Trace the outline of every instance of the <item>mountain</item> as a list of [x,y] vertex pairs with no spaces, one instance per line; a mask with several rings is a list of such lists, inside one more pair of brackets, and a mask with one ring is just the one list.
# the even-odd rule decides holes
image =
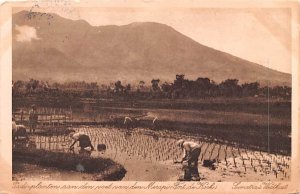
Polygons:
[[[13,25],[13,80],[20,79],[24,80],[30,78],[59,81],[76,80],[97,81],[101,83],[107,83],[118,80],[124,80],[128,82],[149,81],[154,78],[158,78],[164,81],[173,81],[176,74],[185,74],[187,78],[194,79],[201,77],[207,77],[217,82],[232,78],[239,79],[241,83],[258,81],[262,84],[266,84],[268,80],[274,85],[291,85],[291,74],[279,72],[203,45],[197,42],[166,25],[152,22],[137,22],[121,26],[92,26],[83,20],[72,20],[63,18],[55,14],[48,14],[23,11],[14,14],[12,19]],[[20,36],[31,37],[29,41],[22,40]]]

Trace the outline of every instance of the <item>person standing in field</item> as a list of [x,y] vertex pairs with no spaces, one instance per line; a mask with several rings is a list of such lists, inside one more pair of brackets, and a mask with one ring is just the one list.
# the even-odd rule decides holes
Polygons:
[[191,180],[195,181],[199,181],[200,179],[198,168],[198,159],[200,155],[201,151],[200,145],[194,142],[190,141],[185,141],[182,139],[178,141],[177,142],[176,144],[184,151],[181,161],[177,161],[177,163],[182,163],[186,161],[188,170],[191,176]]
[[74,140],[70,147],[70,150],[73,150],[74,148],[75,143],[78,141],[79,143],[80,148],[81,148],[80,152],[84,153],[94,151],[94,148],[92,144],[89,136],[82,132],[76,132],[78,133],[72,132],[69,134],[72,139]]
[[36,126],[38,122],[38,115],[36,110],[36,106],[34,104],[31,106],[31,110],[29,112],[29,123],[30,133],[33,133],[31,132],[35,133]]

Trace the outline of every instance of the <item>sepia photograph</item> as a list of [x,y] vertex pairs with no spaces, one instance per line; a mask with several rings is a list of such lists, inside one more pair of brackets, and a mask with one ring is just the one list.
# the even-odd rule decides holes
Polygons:
[[290,21],[291,13],[289,9],[198,9],[187,12],[178,9],[181,14],[175,17],[172,10],[150,12],[145,10],[115,9],[90,9],[80,8],[73,14],[64,14],[52,12],[39,12],[38,6],[28,9],[14,8],[12,18],[12,147],[13,180],[56,180],[155,181],[237,181],[290,180],[291,167],[291,29]]
[[[135,183],[126,189],[132,189],[142,182],[152,183],[143,189],[167,189],[156,185],[175,183],[171,188],[176,189],[180,186],[187,190],[185,183],[207,189],[222,189],[217,183],[234,182],[230,189],[272,189],[276,190],[287,189],[289,183],[296,181],[294,173],[298,170],[294,162],[298,151],[294,122],[298,122],[295,111],[299,110],[297,99],[299,85],[296,70],[298,59],[294,54],[294,10],[287,6],[192,6],[190,1],[182,6],[159,4],[151,1],[143,1],[135,6],[124,1],[120,6],[109,6],[110,0],[100,5],[66,1],[36,1],[11,7],[10,18],[11,79],[6,87],[11,94],[7,106],[12,110],[2,114],[1,119],[8,117],[9,146],[5,149],[11,156],[11,183],[16,187],[31,189],[49,189],[52,184],[42,187],[44,182],[58,181],[57,184],[75,181],[85,189],[97,189],[96,185],[88,188],[89,183]],[[38,182],[36,186],[28,186],[32,182]],[[5,145],[1,143],[2,151]]]

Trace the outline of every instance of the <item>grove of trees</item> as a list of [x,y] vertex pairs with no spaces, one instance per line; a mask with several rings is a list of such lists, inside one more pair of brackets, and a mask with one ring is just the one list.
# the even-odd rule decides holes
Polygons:
[[74,82],[57,83],[59,82],[49,83],[44,81],[32,79],[25,81],[20,80],[13,82],[12,89],[13,93],[13,97],[22,96],[50,96],[55,97],[62,96],[90,98],[135,98],[140,99],[147,98],[145,99],[153,98],[157,99],[162,98],[178,99],[185,98],[198,98],[221,97],[272,97],[291,98],[291,87],[283,86],[273,86],[275,87],[261,86],[258,82],[244,83],[240,84],[238,79],[228,79],[218,84],[208,78],[199,77],[195,80],[186,79],[184,74],[178,74],[172,83],[164,82],[163,83],[158,79],[153,79],[148,84],[142,80],[135,85],[125,84],[118,80],[115,82],[108,85],[103,84],[99,86],[97,82],[73,81]]

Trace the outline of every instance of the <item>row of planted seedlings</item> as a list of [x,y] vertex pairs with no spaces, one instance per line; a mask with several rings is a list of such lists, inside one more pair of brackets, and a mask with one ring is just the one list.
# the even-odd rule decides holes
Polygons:
[[[137,131],[128,132],[111,127],[91,127],[83,126],[75,128],[76,131],[81,131],[90,136],[93,145],[105,144],[107,148],[105,155],[113,159],[119,158],[129,160],[133,158],[140,160],[146,160],[154,162],[165,162],[179,160],[182,156],[182,152],[176,145],[177,138],[172,137],[165,134],[158,137],[151,135],[146,135]],[[221,144],[215,141],[209,141],[186,136],[185,139],[195,141],[199,143],[201,147],[201,153],[199,157],[199,161],[216,159],[217,163],[223,163],[226,169],[234,168],[246,172],[260,173],[269,177],[271,173],[277,178],[288,178],[290,169],[290,157],[281,155],[271,154],[264,152],[255,151],[245,148],[241,148],[231,145]],[[59,151],[66,151],[67,146],[71,143],[70,138],[65,136],[53,136],[51,137],[38,137],[39,147]],[[96,153],[97,156],[102,153]]]
[[71,145],[72,141],[72,140],[69,136],[65,135],[55,135],[51,136],[35,135],[37,136],[33,136],[34,140],[29,142],[33,142],[35,144],[31,146],[33,146],[38,149],[42,149],[60,152],[69,152],[69,146]]
[[[225,146],[224,153],[224,158],[225,162],[223,162],[225,167],[230,169],[234,168],[240,171],[244,171],[245,173],[251,171],[262,176],[268,176],[268,177],[273,175],[277,178],[285,179],[289,178],[289,174],[290,170],[289,167],[290,161],[290,157],[281,155],[271,154],[264,152],[259,151],[255,151],[245,148],[238,148],[240,147],[235,148],[231,146]],[[231,154],[231,156],[228,155]]]
[[[106,144],[107,148],[107,153],[113,155],[117,152],[126,154],[129,156],[136,156],[140,158],[147,159],[154,161],[158,161],[179,160],[182,156],[182,151],[176,146],[176,142],[179,138],[170,137],[163,135],[158,138],[156,138],[150,135],[145,135],[142,133],[133,132],[129,136],[126,131],[121,131],[115,128],[83,127],[76,129],[84,132],[92,137],[92,142],[96,145],[100,143]],[[201,146],[202,151],[199,158],[202,162],[205,159],[216,159],[221,160],[225,157],[221,152],[222,145],[217,143],[211,143],[197,139],[189,137],[185,137],[186,140],[190,140],[198,142]]]
[[[181,157],[182,153],[175,145],[176,140],[171,138],[160,138],[160,140],[155,140],[150,136],[138,134],[134,134],[130,136],[130,139],[126,138],[126,133],[121,134],[118,129],[110,128],[106,133],[101,129],[97,129],[100,131],[103,133],[99,140],[105,143],[110,147],[111,146],[116,149],[111,151],[114,153],[119,149],[121,153],[124,152],[128,155],[133,156],[140,156],[145,159],[146,158],[157,161],[165,161],[170,159],[177,160]],[[233,146],[223,145],[216,143],[205,142],[197,141],[200,143],[202,151],[200,155],[200,161],[203,161],[205,159],[217,159],[217,161],[225,161],[227,167],[232,166],[235,168],[243,168],[246,173],[247,170],[252,170],[256,173],[258,170],[266,172],[266,168],[263,166],[263,162],[267,158],[258,158],[253,154],[251,158],[247,158],[243,155],[247,154],[247,149],[236,148]],[[269,161],[265,164],[271,165],[270,164],[274,163],[273,171],[275,171],[274,175],[277,176],[276,173],[277,171],[281,171],[286,175],[285,168],[288,168],[288,162],[279,163],[278,159],[281,158],[273,155],[273,162]],[[263,157],[267,154],[260,152]],[[88,127],[86,133],[89,133],[90,129]],[[247,164],[247,160],[251,161],[250,164],[251,165]],[[288,158],[287,156],[282,156],[282,158]],[[250,150],[250,154],[254,152]],[[93,131],[97,131],[95,128]],[[280,165],[283,164],[283,167]]]
[[152,161],[164,161],[176,159],[182,154],[180,150],[175,147],[176,139],[171,138],[167,137],[160,137],[142,134],[143,133],[134,132],[130,133],[113,128],[100,128],[82,127],[77,130],[82,131],[91,136],[92,142],[96,145],[100,143],[106,144],[107,148],[107,154],[115,155],[115,152],[124,153],[128,156],[136,157],[142,159],[146,159]]
[[[51,127],[59,125],[64,125],[72,120],[72,109],[70,108],[57,108],[41,107],[37,107],[36,109],[36,113],[34,113],[38,115],[38,124],[40,127],[44,127],[48,126]],[[19,110],[13,112],[13,116],[18,124],[28,124],[29,120],[29,114],[30,108],[26,107],[21,107],[23,108],[19,108]]]
[[[255,173],[260,173],[260,175],[270,176],[274,175],[275,178],[288,179],[290,172],[290,156],[283,155],[277,154],[270,154],[266,152],[259,151],[255,151],[245,146],[238,146],[242,144],[224,144],[224,142],[220,143],[216,141],[209,140],[205,142],[213,142],[207,144],[212,146],[210,148],[204,147],[204,151],[202,148],[202,152],[201,161],[205,156],[205,152],[209,152],[210,155],[207,159],[215,158],[217,161],[221,161],[227,169],[235,169],[240,172],[242,171],[247,172],[251,171]],[[216,157],[212,157],[215,155],[213,153],[216,149],[215,143],[219,146],[217,149],[218,151]]]
[[91,133],[89,129],[84,128],[82,131],[93,136],[92,141],[95,145],[101,143],[106,144],[107,148],[107,153],[113,155],[117,152],[122,153],[130,157],[137,157],[137,159],[144,159],[152,161],[164,161],[172,159],[170,155],[172,146],[175,142],[174,140],[167,138],[158,138],[151,136],[133,132],[133,133],[129,134],[126,132],[120,132],[119,130],[112,128],[106,128],[102,129],[96,128],[91,129]]
[[275,154],[270,154],[266,152],[256,151],[250,151],[250,163],[255,172],[260,173],[260,175],[265,175],[272,174],[277,178],[285,179],[289,178],[290,170],[290,156],[279,155]]

